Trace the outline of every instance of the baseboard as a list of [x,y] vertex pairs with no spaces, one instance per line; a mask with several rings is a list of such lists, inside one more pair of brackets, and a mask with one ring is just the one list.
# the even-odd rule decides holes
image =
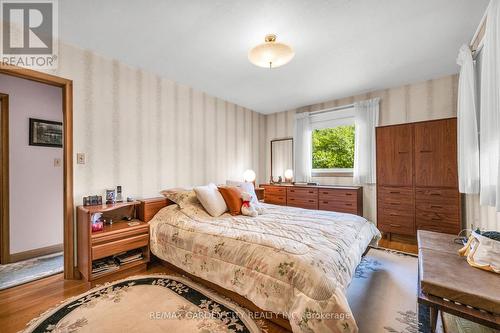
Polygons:
[[54,245],[41,248],[29,250],[27,251],[10,254],[9,263],[11,263],[29,259],[38,257],[55,253],[59,252],[63,252],[63,244],[58,244]]

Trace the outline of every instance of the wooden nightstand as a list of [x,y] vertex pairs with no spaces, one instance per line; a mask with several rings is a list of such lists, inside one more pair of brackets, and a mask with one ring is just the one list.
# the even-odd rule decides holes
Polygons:
[[257,199],[260,201],[264,200],[264,193],[265,189],[263,188],[255,188],[255,192],[257,196]]
[[[136,201],[108,205],[90,206],[78,206],[77,211],[78,259],[78,268],[80,272],[87,281],[91,281],[133,268],[136,270],[145,269],[150,259],[149,242],[149,224],[137,219],[137,209],[141,202]],[[92,271],[92,264],[104,258],[110,258],[124,252],[138,249],[142,254],[142,259],[122,264],[113,270],[96,273]],[[103,231],[92,232],[91,217],[97,213],[102,213],[104,218],[113,218],[114,224],[105,224]],[[134,218],[130,221],[122,220],[126,215]],[[139,225],[129,226],[130,222],[139,222]]]

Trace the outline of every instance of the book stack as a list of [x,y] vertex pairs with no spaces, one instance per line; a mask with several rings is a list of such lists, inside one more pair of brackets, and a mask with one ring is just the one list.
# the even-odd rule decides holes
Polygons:
[[143,259],[143,253],[141,249],[137,249],[133,250],[121,253],[114,256],[115,261],[119,264],[117,265],[122,265],[141,260]]
[[105,258],[93,261],[92,266],[92,274],[101,274],[117,270],[120,268],[119,266],[113,258],[109,257],[108,257],[106,258]]

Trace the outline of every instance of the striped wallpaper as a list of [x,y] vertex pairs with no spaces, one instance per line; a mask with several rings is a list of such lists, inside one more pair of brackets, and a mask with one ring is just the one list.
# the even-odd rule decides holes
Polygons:
[[74,152],[85,152],[87,161],[85,165],[75,164],[74,176],[75,200],[78,205],[84,195],[103,194],[105,189],[123,185],[125,195],[141,197],[157,196],[160,190],[168,187],[197,185],[210,182],[221,183],[228,179],[241,179],[245,169],[250,168],[263,178],[265,167],[265,116],[253,111],[144,71],[72,46],[61,44],[59,56],[59,69],[53,74],[74,80]]

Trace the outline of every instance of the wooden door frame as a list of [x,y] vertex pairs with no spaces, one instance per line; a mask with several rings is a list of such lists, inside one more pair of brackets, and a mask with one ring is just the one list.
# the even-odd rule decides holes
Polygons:
[[10,257],[9,216],[9,133],[8,129],[9,115],[9,96],[6,94],[0,93],[1,112],[0,119],[0,134],[1,138],[0,153],[0,208],[1,212],[0,219],[0,263],[4,264],[9,262]]
[[[25,68],[0,63],[0,73],[3,74],[38,82],[58,87],[62,89],[63,126],[63,175],[64,181],[63,202],[63,206],[64,270],[64,279],[76,279],[80,278],[79,271],[75,268],[74,237],[74,209],[73,186],[73,84],[71,80]],[[2,179],[2,186],[0,187],[2,204],[2,213],[8,204],[8,196],[5,196],[5,185],[3,180],[4,176],[4,170],[8,170],[8,155],[7,161],[3,158],[1,159]],[[3,231],[5,223],[3,223],[4,219],[8,217],[8,210],[0,216],[0,221]],[[2,237],[6,238],[3,232]],[[8,182],[7,184],[7,194],[8,192]]]

